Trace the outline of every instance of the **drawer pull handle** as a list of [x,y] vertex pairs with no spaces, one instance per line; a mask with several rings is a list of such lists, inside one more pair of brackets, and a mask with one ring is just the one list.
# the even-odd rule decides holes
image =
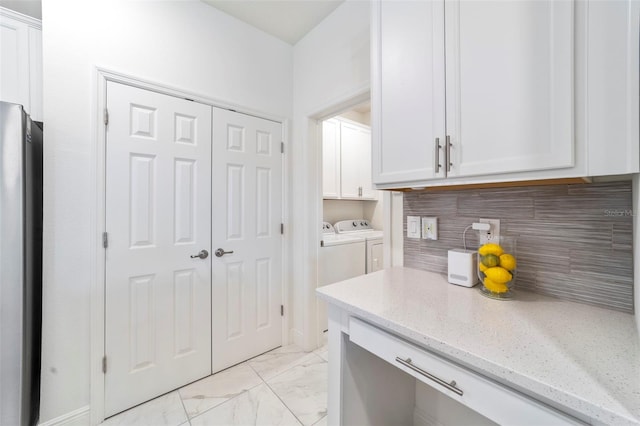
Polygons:
[[411,359],[407,358],[406,360],[396,356],[395,360],[399,363],[422,375],[431,380],[452,391],[461,396],[463,395],[463,391],[456,387],[456,382],[452,381],[448,383],[441,379],[418,367],[413,364]]

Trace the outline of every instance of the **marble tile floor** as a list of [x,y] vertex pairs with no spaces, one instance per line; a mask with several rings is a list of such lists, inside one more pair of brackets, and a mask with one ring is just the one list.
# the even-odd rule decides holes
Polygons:
[[157,426],[260,425],[288,425],[321,426],[326,424],[327,403],[328,355],[326,345],[312,352],[306,352],[294,345],[278,348],[211,376],[207,377],[109,418],[102,424],[108,426]]

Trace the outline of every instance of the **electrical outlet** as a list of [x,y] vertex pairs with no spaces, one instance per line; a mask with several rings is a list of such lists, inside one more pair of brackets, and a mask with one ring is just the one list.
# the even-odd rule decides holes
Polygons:
[[437,217],[422,217],[422,239],[434,240],[438,240],[438,232]]
[[491,228],[487,231],[479,231],[480,237],[480,245],[488,243],[494,243],[499,244],[500,230],[500,219],[484,219],[480,218],[479,221],[481,223],[486,223],[490,224]]

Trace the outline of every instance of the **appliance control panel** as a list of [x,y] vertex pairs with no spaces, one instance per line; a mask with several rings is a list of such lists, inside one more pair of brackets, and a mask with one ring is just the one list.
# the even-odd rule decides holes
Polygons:
[[335,232],[334,226],[330,224],[332,223],[327,222],[323,222],[322,227],[322,233],[325,234],[334,234]]
[[364,231],[373,229],[369,222],[364,219],[352,219],[348,220],[340,221],[334,224],[334,227],[337,233],[342,233],[356,231]]

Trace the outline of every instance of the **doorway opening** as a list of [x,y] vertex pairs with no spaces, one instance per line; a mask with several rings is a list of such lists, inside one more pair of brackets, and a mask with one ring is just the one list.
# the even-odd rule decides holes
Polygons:
[[[384,198],[383,191],[375,190],[372,181],[372,170],[371,105],[368,99],[339,113],[328,116],[319,125],[321,136],[319,142],[321,146],[320,187],[322,229],[318,259],[318,287],[330,284],[383,269]],[[327,322],[326,304],[318,299],[317,312],[319,340],[319,346],[326,342]]]

